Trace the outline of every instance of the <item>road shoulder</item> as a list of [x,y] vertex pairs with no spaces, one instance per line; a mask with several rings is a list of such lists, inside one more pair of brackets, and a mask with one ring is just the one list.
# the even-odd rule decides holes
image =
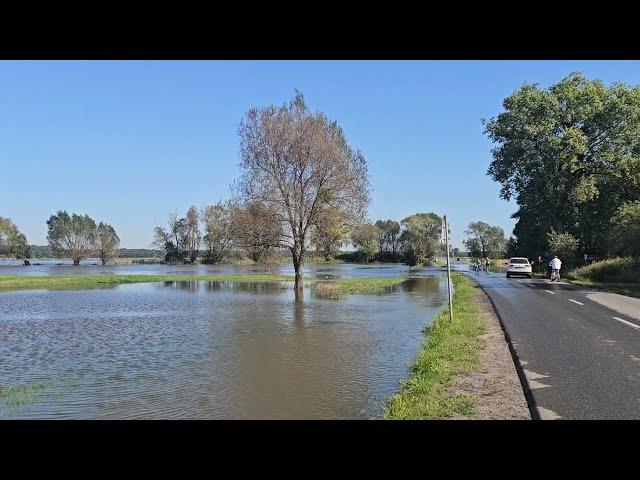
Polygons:
[[464,394],[471,397],[475,412],[473,416],[456,416],[455,419],[469,419],[530,420],[531,416],[519,377],[504,334],[498,318],[487,296],[477,283],[473,281],[477,291],[471,300],[485,321],[486,327],[485,333],[480,337],[484,343],[484,347],[480,352],[480,361],[478,367],[471,372],[456,377],[449,388],[450,393],[454,395]]

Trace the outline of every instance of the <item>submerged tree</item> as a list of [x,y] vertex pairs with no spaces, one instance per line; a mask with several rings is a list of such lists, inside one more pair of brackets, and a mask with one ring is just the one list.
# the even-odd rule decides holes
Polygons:
[[434,213],[418,213],[403,219],[401,223],[403,230],[400,237],[405,263],[410,266],[427,262],[435,255],[439,248],[442,225],[442,218]]
[[60,256],[68,254],[72,259],[74,265],[79,265],[80,261],[88,256],[89,252],[94,248],[96,240],[96,222],[87,215],[69,214],[65,211],[58,211],[57,214],[53,215],[47,220],[48,232],[47,239],[55,255]]
[[185,219],[186,227],[184,239],[184,244],[188,253],[188,258],[190,263],[194,263],[197,258],[198,250],[201,240],[201,234],[199,228],[199,222],[198,211],[195,206],[191,206],[188,210]]
[[378,227],[370,223],[362,223],[353,228],[351,235],[351,239],[353,246],[357,249],[358,255],[362,261],[367,262],[371,261],[379,250],[379,231]]
[[205,248],[204,259],[204,263],[215,264],[223,260],[225,256],[229,253],[232,246],[231,217],[231,211],[232,206],[230,202],[225,203],[219,202],[213,205],[206,206],[202,212],[201,218],[204,228],[204,233],[203,240]]
[[25,260],[31,257],[31,251],[25,235],[19,231],[18,227],[8,218],[0,217],[0,255],[12,255],[19,259]]
[[176,213],[172,213],[167,227],[156,226],[154,230],[154,239],[152,245],[164,251],[165,255],[164,261],[168,263],[180,263],[185,262],[188,254],[186,245],[187,241],[188,223],[186,218],[178,218]]
[[330,208],[337,209],[353,223],[364,217],[369,198],[367,164],[362,154],[349,146],[342,130],[336,122],[330,120],[322,113],[312,113],[305,103],[301,93],[297,92],[294,99],[280,107],[272,106],[251,109],[239,126],[241,144],[241,166],[243,174],[238,186],[242,198],[249,203],[258,203],[272,209],[283,228],[282,242],[291,252],[295,274],[295,287],[298,292],[303,288],[303,267],[311,230],[318,225],[320,213]]
[[347,221],[340,211],[334,208],[330,208],[323,211],[319,214],[317,223],[311,233],[311,243],[315,246],[316,252],[320,254],[328,261],[336,257],[338,254],[342,245],[347,240],[348,228]]
[[107,224],[103,222],[100,222],[97,228],[96,243],[96,247],[103,266],[108,262],[108,261],[116,257],[118,253],[119,245],[120,240],[113,226]]
[[263,262],[270,258],[274,249],[280,247],[283,234],[282,224],[279,220],[276,210],[261,203],[251,203],[246,205],[234,204],[230,210],[230,230],[234,243],[243,250],[250,259],[257,263]]

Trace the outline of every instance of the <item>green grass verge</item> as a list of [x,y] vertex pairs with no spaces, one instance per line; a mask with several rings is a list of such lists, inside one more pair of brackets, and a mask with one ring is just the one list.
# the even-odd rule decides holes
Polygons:
[[196,281],[222,281],[245,282],[278,282],[293,281],[293,277],[281,275],[254,274],[246,275],[115,275],[109,274],[99,275],[65,275],[37,276],[0,276],[0,291],[31,289],[77,289],[106,287],[121,284],[153,282]]
[[406,277],[379,277],[377,278],[364,278],[342,279],[330,281],[322,281],[315,283],[313,288],[316,295],[329,298],[340,298],[348,294],[369,294],[383,292],[385,289],[401,283],[405,281]]
[[431,325],[425,329],[425,337],[409,378],[401,382],[400,392],[391,397],[384,409],[383,418],[390,419],[439,419],[457,415],[474,416],[473,398],[463,394],[453,394],[447,391],[454,378],[458,375],[470,372],[479,364],[479,353],[485,343],[480,337],[486,330],[485,321],[472,298],[478,293],[469,277],[454,272],[453,277],[455,292],[453,299],[453,322],[450,322],[448,308],[439,313]]
[[[131,275],[97,274],[95,275],[65,275],[37,276],[0,276],[0,291],[35,289],[49,289],[54,290],[77,289],[106,288],[122,284],[158,282],[197,281],[211,281],[248,283],[261,282],[293,282],[293,276],[265,274],[231,275]],[[382,292],[386,288],[402,282],[407,279],[403,277],[379,277],[375,278],[362,278],[325,281],[314,279],[306,279],[305,283],[316,283],[314,290],[318,295],[333,298],[339,298],[347,294],[361,294]]]

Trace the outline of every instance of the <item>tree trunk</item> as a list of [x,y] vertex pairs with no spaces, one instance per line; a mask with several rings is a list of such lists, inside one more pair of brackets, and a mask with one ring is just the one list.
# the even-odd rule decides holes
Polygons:
[[76,266],[80,264],[80,259],[78,258],[73,258],[73,265]]
[[298,252],[295,246],[291,250],[294,267],[295,275],[294,287],[297,292],[302,292],[303,288],[303,273],[302,269],[303,265],[303,256],[302,252]]

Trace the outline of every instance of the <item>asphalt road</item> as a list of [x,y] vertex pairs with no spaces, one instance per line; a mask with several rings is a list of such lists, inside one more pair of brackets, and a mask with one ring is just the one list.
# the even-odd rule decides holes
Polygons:
[[[504,273],[479,273],[467,272],[479,282],[492,301],[516,352],[518,361],[526,377],[534,417],[545,419],[640,419],[640,309],[638,300],[607,294],[597,294],[598,301],[593,300],[595,291],[564,283],[552,283],[544,279],[506,278]],[[467,270],[467,266],[456,264],[454,270]],[[614,310],[601,303],[616,307],[620,303],[621,308]]]

